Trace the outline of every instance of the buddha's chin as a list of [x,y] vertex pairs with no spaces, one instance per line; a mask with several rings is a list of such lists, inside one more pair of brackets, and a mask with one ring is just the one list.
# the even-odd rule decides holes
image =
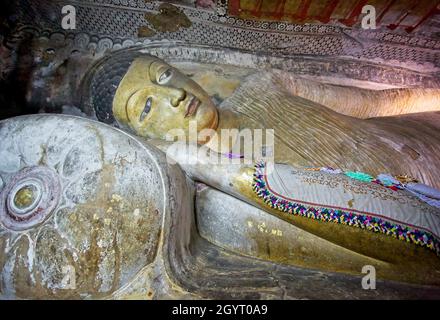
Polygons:
[[197,123],[198,131],[205,129],[216,129],[218,121],[218,117],[217,112],[215,108],[204,106],[206,105],[201,105],[199,109],[193,118]]

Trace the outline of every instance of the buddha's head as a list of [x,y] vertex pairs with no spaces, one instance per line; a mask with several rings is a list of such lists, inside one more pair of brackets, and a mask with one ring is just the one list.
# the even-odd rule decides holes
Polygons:
[[198,133],[204,129],[216,129],[218,122],[218,114],[215,106],[206,92],[195,82],[175,68],[155,57],[143,55],[134,59],[118,86],[113,101],[112,109],[114,117],[120,125],[129,126],[137,135],[157,139],[165,139],[170,130],[181,129],[186,133],[190,125],[190,121],[196,121]]

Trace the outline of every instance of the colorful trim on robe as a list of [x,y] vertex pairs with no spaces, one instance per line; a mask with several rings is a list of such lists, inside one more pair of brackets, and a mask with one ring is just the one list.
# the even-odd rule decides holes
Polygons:
[[410,242],[427,248],[433,251],[440,257],[440,241],[432,234],[426,231],[417,229],[387,221],[381,218],[361,214],[339,209],[321,207],[317,208],[303,204],[293,202],[272,193],[267,186],[267,182],[265,178],[265,172],[266,162],[260,162],[255,165],[255,169],[253,183],[253,191],[268,205],[272,208],[287,213],[325,222],[332,222],[360,228],[387,235],[403,241]]

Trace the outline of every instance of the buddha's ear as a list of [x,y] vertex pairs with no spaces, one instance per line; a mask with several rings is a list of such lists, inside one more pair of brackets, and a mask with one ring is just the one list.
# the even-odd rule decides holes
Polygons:
[[127,102],[130,96],[125,88],[121,87],[123,80],[122,80],[117,89],[112,102],[112,112],[114,117],[118,123],[120,123],[124,124],[128,123],[128,118],[126,110]]

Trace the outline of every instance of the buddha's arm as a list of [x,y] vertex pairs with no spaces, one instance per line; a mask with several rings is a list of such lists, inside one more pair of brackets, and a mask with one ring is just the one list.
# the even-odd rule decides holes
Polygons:
[[[242,191],[243,187],[247,191],[251,191],[252,187],[252,173],[247,173],[252,171],[253,164],[244,164],[242,159],[230,159],[223,155],[217,153],[205,146],[196,145],[177,142],[177,143],[160,140],[149,140],[148,143],[154,145],[166,153],[167,161],[180,165],[188,177],[195,181],[201,182],[248,202],[252,202],[244,197]],[[236,181],[243,181],[239,189]]]
[[325,106],[339,113],[363,119],[376,117],[380,117],[440,110],[440,89],[408,89],[404,88],[381,90],[372,90],[353,87],[347,87],[321,83],[305,79],[284,73],[274,73],[275,80],[279,85],[290,93],[313,101]]

